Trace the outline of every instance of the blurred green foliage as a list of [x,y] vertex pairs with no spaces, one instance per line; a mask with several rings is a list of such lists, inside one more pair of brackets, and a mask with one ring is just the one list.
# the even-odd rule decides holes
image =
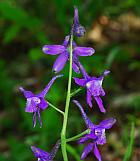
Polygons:
[[[60,136],[62,122],[62,118],[54,110],[49,108],[42,113],[43,127],[41,130],[38,125],[34,130],[32,127],[32,116],[24,111],[25,105],[25,101],[17,89],[21,85],[30,90],[36,93],[43,88],[49,81],[53,75],[51,69],[56,57],[45,55],[41,52],[42,45],[49,43],[61,44],[64,38],[69,32],[73,16],[73,6],[77,5],[79,9],[79,15],[81,23],[87,28],[87,31],[93,30],[93,26],[99,25],[100,16],[105,16],[115,23],[119,23],[119,17],[125,14],[132,13],[140,19],[140,0],[116,0],[118,1],[110,0],[77,0],[73,1],[55,0],[1,0],[0,3],[0,65],[0,91],[1,95],[0,100],[1,105],[0,112],[0,160],[5,161],[24,161],[31,160],[33,156],[29,146],[36,145],[45,150],[49,151],[54,143]],[[139,47],[140,40],[136,41],[134,37],[131,40],[128,35],[125,41],[122,35],[120,40],[110,38],[107,34],[106,29],[113,35],[114,33],[108,26],[103,27],[105,31],[104,36],[108,37],[103,45],[99,42],[93,40],[85,39],[77,40],[78,44],[92,46],[97,50],[94,56],[80,59],[86,70],[92,75],[98,75],[106,68],[111,70],[111,74],[105,80],[103,85],[108,94],[104,99],[105,104],[108,109],[108,114],[104,116],[100,115],[95,103],[94,113],[92,109],[85,108],[91,119],[97,122],[109,116],[115,116],[118,121],[116,126],[108,138],[107,152],[102,148],[104,160],[110,161],[105,154],[114,155],[112,160],[123,159],[125,150],[129,139],[129,126],[133,121],[136,126],[135,130],[138,135],[134,137],[139,141],[140,131],[138,128],[140,124],[140,77],[140,45]],[[48,100],[59,107],[63,110],[66,93],[68,70],[68,65],[63,69],[64,78],[57,81],[47,95]],[[69,119],[68,137],[81,132],[85,127],[79,111],[71,104]],[[83,147],[76,144],[72,144],[67,147],[72,156],[71,160],[78,160]],[[134,138],[133,134],[134,130],[132,129],[130,143],[126,155],[130,155],[132,146],[135,151],[140,148],[140,143],[135,144],[131,144]],[[78,93],[77,97],[82,103],[86,108],[85,98],[85,91],[83,90]],[[138,27],[138,31],[129,30],[129,33],[133,33],[140,34],[140,30]],[[57,155],[58,160],[62,160],[60,154]],[[117,35],[121,34],[117,27]],[[73,82],[73,90],[77,88]],[[93,156],[89,156],[89,160],[93,160]],[[113,152],[108,149],[113,149]]]
[[132,152],[134,141],[134,136],[135,138],[134,134],[135,136],[135,130],[134,123],[132,123],[131,127],[130,140],[130,141],[126,150],[125,155],[123,161],[127,161],[130,160]]

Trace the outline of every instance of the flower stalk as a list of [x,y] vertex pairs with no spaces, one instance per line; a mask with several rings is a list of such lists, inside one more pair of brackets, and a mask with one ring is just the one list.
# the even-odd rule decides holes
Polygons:
[[74,141],[80,138],[84,135],[86,134],[90,134],[90,129],[88,129],[83,132],[77,135],[67,139],[66,141],[69,142]]
[[68,117],[69,107],[71,95],[71,89],[72,73],[72,53],[73,49],[72,45],[73,39],[73,35],[71,35],[70,38],[70,52],[69,63],[70,61],[69,68],[69,73],[68,86],[67,93],[66,102],[64,116],[63,125],[61,133],[61,143],[62,153],[64,161],[68,161],[67,153],[66,148],[66,132]]
[[47,100],[48,105],[50,106],[58,112],[62,114],[64,117],[64,112],[59,109],[49,102]]
[[80,92],[83,88],[79,87],[81,88],[79,88],[73,92],[71,93],[71,97],[75,96],[76,94]]

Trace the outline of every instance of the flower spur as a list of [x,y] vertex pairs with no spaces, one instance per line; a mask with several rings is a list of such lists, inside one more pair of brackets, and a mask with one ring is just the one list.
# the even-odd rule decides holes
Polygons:
[[32,113],[33,113],[33,127],[37,126],[36,125],[36,115],[38,115],[38,119],[40,123],[40,127],[42,127],[42,122],[40,114],[41,111],[45,110],[48,106],[48,104],[46,100],[45,101],[45,96],[48,92],[50,88],[56,79],[63,76],[64,75],[59,75],[52,78],[52,79],[45,88],[45,89],[40,92],[40,93],[35,95],[35,93],[34,95],[31,91],[27,91],[22,87],[19,88],[20,90],[24,95],[24,96],[27,100],[25,111],[25,112]]
[[79,143],[83,143],[82,144],[89,140],[92,142],[88,143],[83,152],[81,158],[82,160],[86,158],[86,156],[90,153],[93,148],[94,150],[94,154],[98,160],[99,161],[101,161],[101,156],[99,151],[97,145],[102,145],[106,143],[106,139],[105,130],[108,129],[109,129],[115,124],[116,120],[117,119],[111,118],[107,119],[101,122],[99,123],[101,124],[96,125],[93,123],[91,121],[87,116],[79,102],[77,100],[73,100],[73,101],[79,108],[81,112],[83,118],[85,122],[88,129],[90,129],[90,134],[87,134],[79,140]]

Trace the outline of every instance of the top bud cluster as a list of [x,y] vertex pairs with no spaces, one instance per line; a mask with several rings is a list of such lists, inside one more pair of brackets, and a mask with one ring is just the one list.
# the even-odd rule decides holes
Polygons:
[[74,19],[73,26],[72,31],[73,29],[73,34],[78,37],[80,37],[84,36],[84,35],[86,31],[84,27],[85,26],[82,26],[79,22],[78,9],[76,6],[74,9]]
[[[103,102],[100,96],[105,96],[105,92],[102,86],[103,81],[105,76],[107,76],[111,71],[106,70],[99,76],[101,77],[90,76],[85,70],[83,66],[80,62],[78,58],[80,56],[92,56],[95,52],[94,48],[88,47],[82,47],[78,46],[72,38],[72,68],[78,75],[81,71],[83,78],[73,78],[73,79],[77,85],[83,88],[86,88],[86,101],[90,108],[92,108],[92,97],[94,98],[99,108],[100,112],[105,113],[106,111],[104,107]],[[82,154],[81,159],[85,159],[85,158],[94,148],[94,154],[98,161],[101,161],[101,156],[99,151],[97,145],[102,145],[106,143],[105,129],[109,129],[113,126],[116,121],[114,118],[110,118],[103,121],[97,125],[90,121],[81,105],[77,100],[73,100],[73,103],[78,106],[81,112],[83,118],[85,122],[87,129],[89,129],[89,133],[87,133],[81,138],[79,138],[79,143],[87,143],[87,144]],[[50,55],[59,55],[54,63],[52,70],[56,73],[61,72],[67,62],[70,61],[70,46],[71,38],[74,36],[80,37],[85,35],[85,28],[80,24],[78,14],[78,10],[76,6],[74,9],[74,18],[70,33],[68,36],[66,36],[62,45],[44,45],[42,49],[43,53]],[[62,77],[62,74],[53,77],[43,90],[39,94],[34,94],[30,91],[26,90],[22,87],[19,88],[24,95],[27,101],[26,105],[25,112],[32,113],[33,115],[33,127],[37,126],[36,125],[36,115],[42,128],[42,122],[40,113],[45,110],[46,110],[48,106],[55,107],[49,103],[45,98],[51,87],[56,79]],[[52,161],[61,143],[59,139],[56,144],[50,153],[44,151],[34,146],[31,147],[34,154],[38,159],[38,161]],[[64,115],[66,114],[62,111],[58,109],[56,110]]]

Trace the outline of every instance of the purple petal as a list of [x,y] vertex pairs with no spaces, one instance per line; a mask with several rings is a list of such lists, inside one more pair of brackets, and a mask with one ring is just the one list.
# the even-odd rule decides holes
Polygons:
[[90,91],[91,92],[93,96],[104,96],[105,94],[105,93],[102,87],[102,79],[93,77],[87,82],[86,86]]
[[40,104],[38,105],[41,110],[45,110],[48,106],[48,105],[47,101],[43,98],[40,98],[41,100]]
[[25,98],[35,97],[34,96],[34,94],[30,91],[26,91],[23,87],[19,87],[19,90],[24,94]]
[[87,90],[87,103],[90,107],[91,109],[92,107],[92,97],[91,93]]
[[75,41],[73,41],[72,44],[73,49],[77,46]]
[[106,76],[111,72],[108,70],[104,70],[104,71],[98,79],[103,80],[105,76]]
[[86,84],[86,80],[85,79],[73,78],[76,84],[78,84],[80,86],[84,87]]
[[33,128],[35,128],[36,124],[36,112],[34,112],[33,115]]
[[73,104],[74,102],[79,108],[82,114],[84,120],[87,126],[87,128],[94,128],[94,125],[87,116],[83,109],[81,105],[77,100],[73,100]]
[[55,62],[53,66],[53,71],[56,73],[60,72],[64,67],[68,59],[68,52],[63,52],[63,53],[59,55]]
[[101,156],[96,144],[94,144],[94,154],[98,160],[98,161],[102,161]]
[[42,128],[42,122],[40,114],[40,110],[37,111],[38,115],[38,119],[40,124],[40,128]]
[[38,94],[37,97],[43,97],[43,99],[48,92],[50,88],[56,79],[63,76],[62,74],[60,75],[54,76],[48,84],[43,91]]
[[91,130],[90,134],[85,135],[90,139],[91,139],[95,140],[97,137],[95,134],[95,127]]
[[96,143],[99,145],[102,145],[106,143],[106,140],[105,129],[104,129],[100,127],[95,129],[95,134],[97,137]]
[[101,86],[100,91],[100,96],[105,96],[105,92],[103,88]]
[[74,9],[74,23],[77,23],[75,24],[79,23],[78,8],[75,6]]
[[64,52],[66,49],[63,45],[44,45],[42,49],[42,51],[46,54],[52,55],[56,55]]
[[110,72],[109,70],[104,70],[103,74],[102,74],[104,77],[108,75]]
[[80,73],[79,67],[76,65],[74,61],[72,63],[72,67],[74,71],[78,74]]
[[90,56],[94,54],[95,52],[96,51],[92,48],[88,47],[75,47],[73,51],[75,54],[75,55],[82,56]]
[[84,137],[80,138],[81,139],[77,142],[81,144],[87,141],[88,139],[88,137]]
[[[38,158],[38,161],[47,161],[46,158]],[[48,161],[50,161],[49,159]]]
[[26,106],[25,111],[25,112],[32,113],[36,111],[36,105],[34,101],[33,102],[32,98],[27,98]]
[[43,159],[47,159],[49,157],[49,153],[46,152],[34,146],[31,146],[31,148],[34,154],[37,158]]
[[40,158],[42,159],[38,158],[41,159],[37,161],[53,161],[51,160],[46,160],[46,158]]
[[102,99],[98,96],[94,96],[95,99],[98,105],[101,112],[105,113],[106,111],[103,105]]
[[67,47],[68,45],[69,40],[70,36],[68,34],[67,37],[66,35],[63,43],[63,46]]
[[107,119],[103,121],[98,125],[102,127],[102,128],[109,129],[116,123],[116,119],[112,118],[108,118],[110,119]]
[[93,144],[91,143],[89,143],[84,149],[83,154],[82,152],[81,160],[85,159],[88,154],[90,153],[93,148]]

